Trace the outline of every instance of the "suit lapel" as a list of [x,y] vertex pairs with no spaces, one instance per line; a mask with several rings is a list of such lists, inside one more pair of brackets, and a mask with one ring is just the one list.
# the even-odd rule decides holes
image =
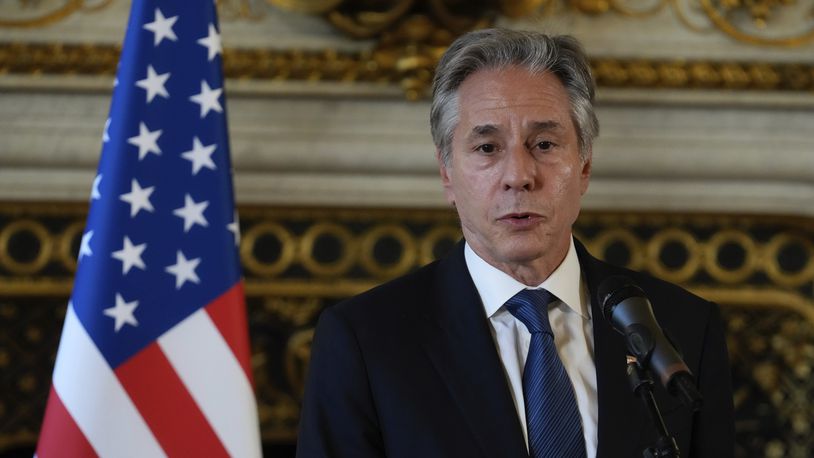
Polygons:
[[643,422],[639,401],[632,392],[626,376],[626,361],[627,351],[623,337],[612,328],[602,315],[600,306],[597,302],[597,291],[599,283],[608,276],[619,273],[611,266],[592,257],[579,241],[575,241],[578,255],[590,296],[594,338],[594,347],[599,405],[598,409],[598,440],[597,457],[641,456],[641,450],[638,450]]
[[444,381],[485,455],[510,457],[527,456],[525,441],[501,362],[498,355],[481,302],[465,265],[462,241],[454,248],[452,253],[439,264],[436,279],[436,303],[430,304],[423,310],[422,343],[436,370]]

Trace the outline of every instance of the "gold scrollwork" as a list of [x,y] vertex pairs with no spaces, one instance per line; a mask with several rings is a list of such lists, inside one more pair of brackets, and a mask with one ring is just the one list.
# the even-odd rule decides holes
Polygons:
[[323,14],[333,9],[341,4],[343,0],[266,0],[266,2],[273,6],[300,13],[311,14]]
[[[245,267],[254,274],[270,277],[277,275],[285,271],[295,259],[295,240],[291,233],[281,224],[274,222],[264,222],[254,226],[243,235],[243,242],[240,247],[241,258]],[[255,255],[255,248],[258,238],[267,235],[271,235],[275,237],[279,243],[280,247],[280,251],[278,259],[270,263],[260,261]]]
[[443,240],[458,241],[462,236],[460,228],[453,226],[439,226],[432,229],[425,234],[420,241],[419,256],[419,263],[423,265],[431,262],[436,259],[435,252],[435,248],[438,243]]
[[[676,228],[669,228],[654,235],[647,244],[646,251],[646,264],[649,270],[657,276],[661,277],[669,281],[680,283],[687,281],[697,272],[701,264],[701,250],[698,241],[688,232],[684,230]],[[663,248],[670,242],[677,242],[686,250],[687,258],[683,265],[676,268],[670,268],[661,262],[660,257]]]
[[[798,235],[781,233],[772,237],[765,247],[765,252],[764,256],[765,264],[765,270],[768,276],[779,285],[788,286],[799,286],[809,281],[814,280],[814,244],[808,239]],[[804,252],[803,257],[806,261],[802,269],[795,273],[791,273],[783,269],[780,263],[780,251],[790,243],[796,243],[803,247]]]
[[77,237],[81,235],[85,227],[85,222],[81,221],[77,221],[66,227],[59,236],[56,241],[56,247],[55,258],[70,272],[75,272],[77,267],[77,261],[72,248],[73,242]]
[[[111,4],[113,0],[102,0],[88,2],[87,0],[64,0],[63,4],[49,10],[43,8],[39,11],[36,11],[32,17],[19,18],[8,18],[0,17],[0,27],[33,28],[46,26],[60,21],[79,11],[86,11],[88,12],[97,11],[105,8]],[[55,2],[27,2],[23,1],[24,6],[31,6],[38,7],[40,3],[46,3],[47,6]]]
[[[392,47],[354,53],[331,50],[313,51],[291,50],[259,50],[229,49],[224,52],[224,70],[228,78],[287,81],[336,82],[340,83],[357,82],[401,85],[407,99],[417,99],[429,88],[435,63],[445,47],[440,44],[436,46],[410,46],[404,49]],[[590,61],[599,87],[694,89],[723,89],[737,91],[786,91],[805,92],[814,90],[814,64],[806,62],[796,63],[709,61],[704,60],[684,61],[670,61],[643,59],[634,60],[602,58]],[[33,75],[54,74],[112,75],[115,71],[119,53],[118,47],[109,45],[52,45],[28,43],[0,43],[0,73]]]
[[[407,22],[420,23],[431,28],[422,27],[420,36],[429,37],[440,31],[455,34],[494,23],[494,17],[499,14],[514,18],[535,15],[550,16],[565,9],[592,16],[599,16],[612,11],[628,18],[645,18],[655,16],[670,6],[680,22],[695,32],[707,32],[717,30],[739,41],[751,44],[789,47],[814,42],[814,29],[810,28],[789,36],[777,38],[775,33],[766,33],[772,13],[781,9],[788,10],[795,7],[802,9],[806,6],[791,0],[651,0],[647,1],[635,0],[496,0],[481,2],[466,10],[464,14],[452,12],[459,2],[447,0],[428,0],[422,3],[411,0],[387,0],[372,2],[365,0],[266,0],[272,4],[288,10],[324,15],[338,29],[355,38],[379,38],[382,43]],[[802,26],[807,26],[805,15],[812,13],[803,11],[801,15]],[[749,30],[750,20],[754,30]]]
[[[710,0],[698,0],[698,2],[714,26],[723,32],[739,41],[751,44],[791,47],[797,46],[814,41],[814,29],[791,36],[780,38],[766,37],[747,32],[727,18],[725,14],[738,9],[748,11],[757,27],[762,29],[767,27],[771,10],[796,3],[795,2],[782,0],[753,0],[749,1],[733,0],[718,3],[724,6],[722,11]],[[809,12],[809,20],[812,16],[812,12]]]
[[[354,264],[357,251],[354,237],[348,229],[336,223],[321,222],[310,226],[302,236],[299,248],[299,262],[311,273],[321,276],[335,276],[345,273]],[[325,236],[335,237],[342,252],[336,260],[329,262],[320,262],[314,256],[316,240]]]
[[[705,268],[715,279],[724,283],[735,283],[740,282],[748,278],[756,270],[758,263],[757,249],[754,241],[746,233],[736,230],[725,230],[716,233],[705,243],[704,248],[703,264]],[[739,246],[744,252],[744,258],[743,262],[740,266],[733,269],[724,268],[719,261],[719,254],[724,245],[733,243]]]
[[[393,224],[388,224],[377,226],[363,235],[361,243],[360,258],[360,262],[365,269],[373,275],[379,277],[389,277],[405,273],[413,266],[417,258],[417,250],[415,242],[412,236],[404,227]],[[401,253],[398,259],[390,265],[384,265],[375,258],[374,251],[377,243],[385,237],[392,237],[400,243],[401,247]]]
[[640,240],[629,230],[622,228],[616,228],[603,231],[591,242],[592,251],[600,257],[604,257],[606,251],[611,244],[616,243],[621,243],[626,247],[630,257],[626,267],[633,270],[639,270],[644,263],[643,253],[639,248],[641,244]]
[[[43,268],[49,261],[51,257],[53,246],[53,241],[47,229],[39,222],[27,219],[13,221],[0,231],[0,264],[14,274],[31,274],[36,272]],[[35,256],[31,261],[20,261],[13,258],[10,252],[11,239],[16,235],[24,232],[29,232],[35,237],[39,246]]]
[[293,298],[277,296],[270,296],[264,302],[264,310],[280,318],[294,326],[303,326],[311,322],[323,307],[321,300],[315,297],[299,298]]
[[314,328],[309,328],[295,333],[288,339],[285,352],[285,369],[287,378],[289,383],[294,389],[297,395],[301,398],[303,393],[308,362],[310,360],[311,348],[314,332]]

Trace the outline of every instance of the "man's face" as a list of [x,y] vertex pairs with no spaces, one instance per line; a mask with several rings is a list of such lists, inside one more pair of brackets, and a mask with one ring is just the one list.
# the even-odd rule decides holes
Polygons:
[[457,208],[464,236],[475,252],[490,264],[510,274],[519,268],[530,267],[545,278],[563,259],[570,243],[571,228],[579,213],[581,196],[587,191],[591,167],[590,156],[584,161],[580,159],[576,129],[571,119],[568,95],[559,80],[549,73],[535,75],[522,68],[512,67],[502,70],[483,70],[470,75],[459,88],[459,121],[454,131],[450,163],[446,165],[439,161],[441,174],[447,200]]

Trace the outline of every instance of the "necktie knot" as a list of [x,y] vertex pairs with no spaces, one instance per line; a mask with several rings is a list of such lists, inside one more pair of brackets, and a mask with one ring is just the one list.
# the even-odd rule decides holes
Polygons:
[[509,312],[524,324],[531,334],[541,333],[545,333],[553,335],[548,316],[548,305],[556,298],[545,289],[524,289],[515,295],[506,302],[506,306]]

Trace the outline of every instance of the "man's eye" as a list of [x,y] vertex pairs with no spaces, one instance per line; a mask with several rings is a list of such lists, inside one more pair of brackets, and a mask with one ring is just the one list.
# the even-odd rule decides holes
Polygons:
[[550,150],[551,149],[555,146],[553,142],[549,141],[542,141],[537,144],[538,148],[544,151]]
[[480,145],[475,149],[478,151],[486,153],[493,153],[495,150],[495,145],[491,144],[482,144],[484,145]]

